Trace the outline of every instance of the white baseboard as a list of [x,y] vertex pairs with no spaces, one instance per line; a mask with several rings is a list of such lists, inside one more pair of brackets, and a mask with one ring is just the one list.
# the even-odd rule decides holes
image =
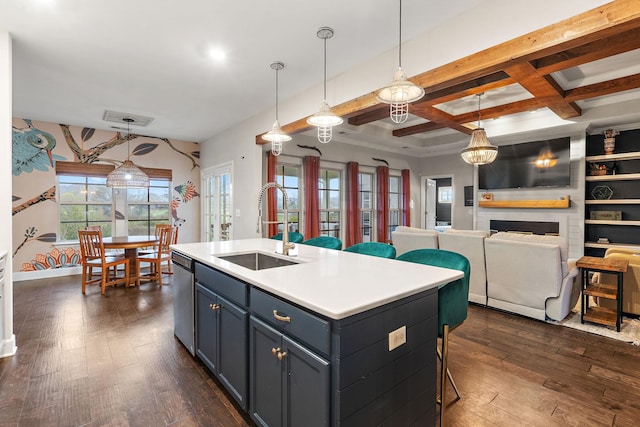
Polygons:
[[13,282],[29,280],[43,279],[48,278],[67,276],[76,275],[82,274],[82,269],[79,265],[78,267],[72,267],[56,269],[39,270],[35,271],[17,272],[13,272]]
[[0,341],[0,358],[8,357],[16,354],[17,348],[14,334],[12,334],[10,338]]

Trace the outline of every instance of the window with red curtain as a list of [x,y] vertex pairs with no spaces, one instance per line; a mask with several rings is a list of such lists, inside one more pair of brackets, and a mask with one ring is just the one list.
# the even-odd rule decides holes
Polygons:
[[320,158],[315,156],[305,156],[303,160],[304,186],[304,204],[305,208],[304,227],[303,233],[306,239],[319,236],[319,199],[318,187],[320,168]]
[[386,166],[379,166],[376,168],[377,182],[377,222],[376,226],[377,232],[377,241],[381,242],[385,242],[389,240],[388,216],[389,212],[389,168]]
[[342,212],[341,201],[342,171],[337,169],[325,168],[320,168],[319,181],[318,179],[319,217],[320,224],[319,231],[319,235],[341,238],[342,220],[341,222]]
[[[290,164],[280,163],[276,169],[276,182],[284,188],[288,197],[288,213],[287,217],[289,229],[289,232],[300,232],[303,225],[304,215],[302,215],[304,206],[302,205],[304,198],[302,194],[303,189],[302,184],[303,180],[302,171],[302,166],[298,164]],[[284,214],[283,194],[279,190],[277,193],[277,210],[278,232],[282,232],[283,228]]]
[[388,240],[391,240],[391,233],[397,226],[402,225],[401,221],[402,211],[402,188],[401,183],[402,179],[400,175],[396,174],[390,174],[389,179],[389,197],[388,208],[389,212],[388,219],[388,230],[386,234]]
[[347,200],[346,213],[345,248],[361,242],[361,230],[359,204],[359,164],[356,162],[347,162],[347,192],[346,198]]
[[[276,221],[277,215],[277,196],[275,187],[267,190],[268,202],[267,213],[268,221]],[[271,152],[267,152],[267,182],[276,182],[277,156],[274,156]],[[271,222],[268,226],[268,235],[269,237],[277,234],[277,224]]]
[[401,174],[402,178],[402,206],[403,212],[402,225],[409,226],[411,225],[410,214],[411,216],[410,198],[411,200],[410,187],[410,169],[404,169]]
[[359,201],[361,232],[360,237],[362,242],[369,242],[373,241],[374,232],[376,225],[375,212],[376,214],[375,197],[374,191],[375,187],[375,172],[361,172],[359,174]]

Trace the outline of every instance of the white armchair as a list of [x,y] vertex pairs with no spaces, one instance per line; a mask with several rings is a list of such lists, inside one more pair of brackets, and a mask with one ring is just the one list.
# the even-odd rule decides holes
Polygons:
[[469,293],[469,301],[479,304],[486,305],[487,301],[487,283],[485,261],[485,252],[484,241],[489,235],[488,231],[478,230],[469,230],[447,229],[438,236],[439,249],[456,252],[464,256],[469,260],[471,268],[470,274]]
[[393,245],[396,249],[396,255],[400,255],[407,252],[417,249],[433,248],[438,249],[438,232],[419,228],[404,226],[398,226],[392,233],[392,239]]
[[512,233],[498,233],[485,240],[485,250],[487,274],[487,305],[541,320],[549,318],[558,321],[564,319],[576,304],[580,295],[579,270],[567,257],[568,250],[566,242],[558,236],[527,235]]

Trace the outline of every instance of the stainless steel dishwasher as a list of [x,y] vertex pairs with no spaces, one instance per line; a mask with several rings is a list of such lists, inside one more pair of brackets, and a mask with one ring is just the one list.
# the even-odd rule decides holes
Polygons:
[[195,331],[194,308],[194,264],[192,259],[180,253],[172,251],[172,260],[174,268],[174,278],[173,282],[174,292],[174,334],[185,346],[191,354],[195,356],[195,345],[194,335]]

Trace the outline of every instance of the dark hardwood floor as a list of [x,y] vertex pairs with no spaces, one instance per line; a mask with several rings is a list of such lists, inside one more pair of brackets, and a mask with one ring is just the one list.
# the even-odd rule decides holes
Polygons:
[[[150,283],[137,288],[109,288],[103,298],[96,287],[89,288],[85,297],[81,294],[79,276],[16,283],[14,287],[14,322],[18,351],[15,357],[0,359],[0,426],[246,426],[252,424],[235,406],[202,364],[195,360],[173,336],[172,301],[173,295],[169,278],[161,289]],[[450,367],[463,395],[462,400],[447,405],[446,426],[640,426],[640,348],[610,339],[471,305],[468,320],[451,334]],[[449,388],[449,401],[453,393]]]

